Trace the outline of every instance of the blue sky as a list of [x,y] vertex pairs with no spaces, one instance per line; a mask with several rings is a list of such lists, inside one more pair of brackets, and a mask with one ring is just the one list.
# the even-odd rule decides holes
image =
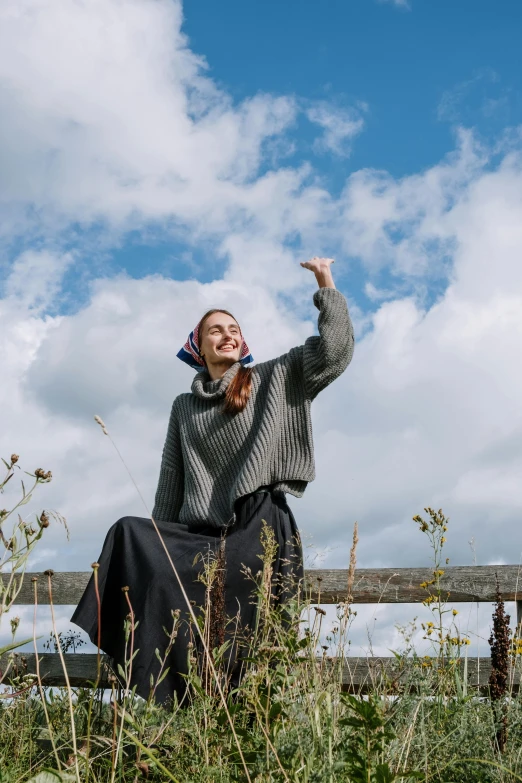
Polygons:
[[[352,157],[346,162],[321,161],[323,167],[337,187],[351,170],[367,167],[382,168],[399,177],[437,162],[453,146],[453,127],[457,122],[476,126],[486,137],[522,120],[522,59],[520,51],[522,5],[514,0],[437,0],[412,0],[409,10],[392,2],[378,3],[371,0],[327,0],[321,3],[310,0],[256,0],[215,3],[210,0],[200,0],[185,4],[183,26],[194,50],[207,58],[210,74],[238,100],[257,91],[292,94],[311,99],[329,99],[341,105],[364,101],[369,107],[365,130],[354,146]],[[451,97],[451,110],[439,117],[440,105]],[[303,156],[308,135],[303,127]]]
[[448,554],[455,564],[472,562],[471,539],[479,563],[518,561],[522,457],[521,368],[516,359],[522,348],[522,82],[520,44],[522,6],[515,2],[413,0],[408,4],[370,0],[265,2],[150,0],[39,0],[5,0],[0,9],[0,326],[3,366],[2,409],[10,412],[3,427],[2,454],[19,453],[25,467],[52,469],[54,478],[40,501],[66,515],[71,531],[70,543],[54,525],[31,567],[82,570],[97,557],[106,529],[122,515],[144,512],[124,470],[93,423],[94,414],[103,416],[151,508],[172,398],[188,388],[192,373],[174,357],[201,313],[210,306],[224,306],[237,314],[257,360],[272,357],[303,341],[316,327],[312,278],[297,263],[312,254],[334,255],[334,277],[348,300],[356,335],[354,358],[347,372],[313,402],[317,478],[292,506],[301,529],[333,567],[346,565],[354,520],[359,522],[358,563],[366,566],[422,565],[429,556],[420,537],[412,536],[412,517],[429,504],[453,518]]

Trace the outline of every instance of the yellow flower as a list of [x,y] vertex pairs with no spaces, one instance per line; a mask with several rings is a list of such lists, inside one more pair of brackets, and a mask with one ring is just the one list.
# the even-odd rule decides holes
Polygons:
[[445,543],[447,539],[445,539],[447,538],[443,536],[441,539],[441,544]]
[[456,616],[458,613],[459,612],[455,609],[454,608],[452,612],[453,616]]

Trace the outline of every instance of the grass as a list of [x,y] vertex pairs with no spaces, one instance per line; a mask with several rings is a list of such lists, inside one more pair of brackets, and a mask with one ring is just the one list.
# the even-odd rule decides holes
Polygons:
[[[218,628],[208,600],[193,631],[207,653],[198,657],[191,648],[188,681],[194,698],[188,708],[174,704],[168,709],[138,697],[128,688],[133,657],[133,614],[131,605],[125,629],[129,653],[125,668],[112,676],[109,691],[98,688],[44,688],[38,677],[15,673],[13,651],[5,649],[0,697],[0,783],[71,781],[86,783],[136,783],[140,781],[232,781],[326,783],[382,783],[415,780],[437,783],[500,782],[522,781],[522,698],[510,688],[509,672],[520,665],[521,644],[511,636],[501,599],[496,604],[491,642],[494,667],[490,688],[481,691],[468,685],[462,670],[468,639],[459,633],[455,611],[440,586],[446,560],[443,555],[448,523],[442,512],[426,507],[427,517],[413,517],[421,533],[427,536],[433,553],[433,578],[423,585],[432,619],[423,625],[424,636],[433,646],[429,659],[416,653],[408,636],[392,667],[373,679],[370,689],[347,693],[344,680],[353,612],[351,602],[358,530],[354,531],[346,599],[338,604],[336,629],[324,650],[321,627],[323,613],[302,590],[282,609],[272,604],[272,565],[275,543],[268,527],[263,536],[264,556],[261,571],[252,577],[252,593],[258,604],[259,624],[252,638],[244,641],[249,646],[242,683],[231,689],[226,664],[228,642]],[[4,572],[22,575],[28,555],[44,535],[50,516],[43,512],[32,527],[19,519],[9,537],[2,535],[5,551],[1,565]],[[4,621],[20,586],[14,576],[0,594]],[[207,598],[220,578],[219,556],[205,564]],[[67,639],[58,634],[54,623],[54,641],[66,668]],[[34,487],[51,479],[44,471],[33,475]],[[8,477],[14,475],[18,460],[5,463]],[[24,643],[15,640],[17,622],[12,618],[13,645]],[[2,513],[3,528],[11,512]]]

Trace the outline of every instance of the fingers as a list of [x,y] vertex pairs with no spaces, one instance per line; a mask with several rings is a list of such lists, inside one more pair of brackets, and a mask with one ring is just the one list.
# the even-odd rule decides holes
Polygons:
[[335,260],[331,258],[313,257],[309,261],[305,262],[300,262],[300,265],[305,268],[312,269],[319,264],[324,264],[326,263],[331,264],[335,263]]

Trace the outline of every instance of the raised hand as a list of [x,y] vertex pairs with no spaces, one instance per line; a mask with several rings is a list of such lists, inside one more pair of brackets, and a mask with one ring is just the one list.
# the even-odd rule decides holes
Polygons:
[[335,286],[330,268],[335,259],[318,257],[314,257],[306,262],[299,262],[302,267],[311,271],[315,274],[319,287],[335,288]]

